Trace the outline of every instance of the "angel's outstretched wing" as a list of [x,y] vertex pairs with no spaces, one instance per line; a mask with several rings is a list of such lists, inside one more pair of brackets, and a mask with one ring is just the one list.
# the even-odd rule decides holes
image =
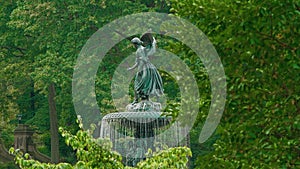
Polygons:
[[152,48],[152,46],[154,39],[151,33],[145,33],[141,36],[140,40],[143,42],[143,46],[147,48]]

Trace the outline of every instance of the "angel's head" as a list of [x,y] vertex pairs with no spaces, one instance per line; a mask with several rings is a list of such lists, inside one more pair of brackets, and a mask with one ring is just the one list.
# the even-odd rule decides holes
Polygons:
[[135,46],[136,47],[143,44],[143,42],[138,38],[136,37],[131,40],[131,41]]

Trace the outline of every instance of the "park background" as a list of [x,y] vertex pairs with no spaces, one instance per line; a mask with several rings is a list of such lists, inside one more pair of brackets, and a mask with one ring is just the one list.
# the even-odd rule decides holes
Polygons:
[[[204,66],[191,49],[176,40],[157,35],[158,47],[174,53],[188,65],[193,72],[197,81],[201,98],[199,102],[200,107],[196,122],[190,133],[190,145],[193,155],[191,159],[191,168],[295,168],[300,166],[300,150],[299,146],[300,126],[300,51],[299,47],[300,35],[300,2],[296,0],[233,1],[229,0],[118,0],[66,1],[56,0],[52,1],[34,0],[20,1],[0,1],[0,91],[0,113],[1,141],[9,148],[13,143],[13,132],[18,123],[17,115],[22,113],[22,123],[28,124],[36,130],[35,138],[39,151],[49,156],[51,155],[50,117],[57,115],[58,125],[74,133],[79,129],[76,123],[76,115],[72,101],[72,76],[76,60],[82,47],[93,33],[106,24],[123,16],[143,12],[161,12],[187,19],[205,33],[217,50],[225,70],[227,86],[226,106],[220,123],[214,135],[206,142],[201,145],[198,141],[200,132],[209,110],[211,95],[209,79]],[[123,59],[134,51],[129,41],[124,40],[111,49],[99,67],[95,84],[97,101],[102,113],[107,114],[115,111],[112,101],[110,90],[111,78],[116,67]],[[179,89],[174,79],[165,72],[161,72],[170,105],[167,110],[176,116],[176,101],[180,99],[178,95]],[[64,139],[58,134],[60,160],[65,162],[74,163],[76,159],[73,150],[65,144]],[[0,164],[4,168],[13,164]],[[55,114],[48,108],[55,108]],[[51,97],[56,101],[51,103]]]

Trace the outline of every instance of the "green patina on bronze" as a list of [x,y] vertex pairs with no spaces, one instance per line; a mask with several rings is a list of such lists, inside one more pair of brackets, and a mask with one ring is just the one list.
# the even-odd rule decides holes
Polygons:
[[127,69],[130,70],[137,68],[138,69],[136,74],[134,83],[135,99],[133,103],[134,104],[139,102],[139,99],[144,100],[149,100],[149,96],[151,95],[158,96],[163,95],[163,88],[162,79],[156,67],[150,62],[149,57],[153,55],[156,51],[156,41],[154,37],[149,33],[145,33],[140,39],[136,37],[131,40],[131,41],[137,49],[136,54],[136,59],[135,64],[131,67]]

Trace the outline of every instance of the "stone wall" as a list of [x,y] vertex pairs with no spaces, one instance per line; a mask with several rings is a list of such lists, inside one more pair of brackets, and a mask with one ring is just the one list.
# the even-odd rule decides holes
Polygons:
[[[12,161],[14,158],[14,157],[9,154],[8,151],[4,145],[1,139],[0,140],[0,162],[4,162],[4,163]],[[0,127],[0,136],[2,131],[2,130]]]
[[[23,124],[19,124],[17,128],[15,129],[14,134],[14,148],[22,150],[24,152],[28,153],[35,159],[42,162],[47,162],[47,163],[51,161],[51,158],[39,152],[38,151],[34,142],[33,141],[32,137],[34,133],[34,131],[27,125]],[[13,161],[14,159],[14,157],[8,153],[8,151],[0,139],[0,162],[4,162],[4,163]],[[1,128],[0,130],[0,135],[1,133]]]

